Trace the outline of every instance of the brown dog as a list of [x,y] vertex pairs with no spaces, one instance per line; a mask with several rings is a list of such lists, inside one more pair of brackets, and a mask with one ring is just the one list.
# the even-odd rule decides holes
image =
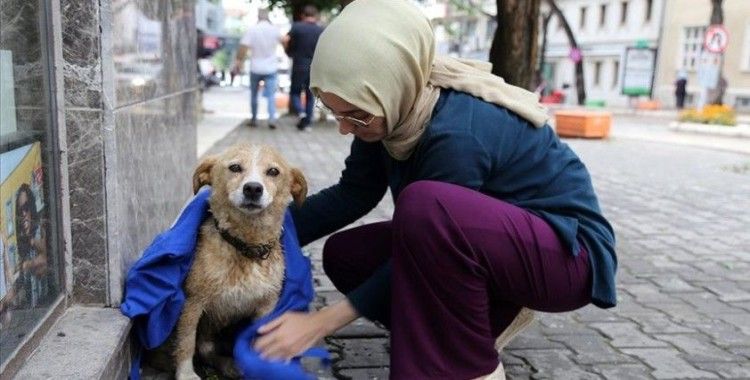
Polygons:
[[200,162],[193,176],[193,189],[195,193],[204,185],[211,185],[212,193],[209,202],[212,215],[202,224],[193,264],[184,285],[186,301],[178,323],[174,355],[177,379],[199,379],[193,368],[193,360],[196,344],[201,357],[232,378],[238,373],[232,359],[217,353],[215,338],[221,329],[240,320],[263,316],[273,309],[280,293],[284,274],[284,259],[279,240],[285,211],[290,194],[298,205],[306,198],[307,186],[304,176],[298,169],[290,167],[277,151],[267,146],[237,144],[220,155],[207,157]]

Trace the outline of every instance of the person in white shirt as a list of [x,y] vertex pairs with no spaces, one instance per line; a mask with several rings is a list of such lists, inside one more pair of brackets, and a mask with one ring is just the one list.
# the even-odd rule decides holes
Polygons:
[[258,12],[258,23],[250,28],[241,39],[235,62],[233,71],[240,72],[248,50],[251,51],[250,59],[251,63],[250,68],[251,114],[250,127],[257,127],[258,95],[260,83],[264,83],[264,90],[263,95],[267,98],[269,116],[268,123],[269,128],[276,129],[276,118],[275,95],[278,84],[277,78],[278,60],[276,52],[282,37],[280,30],[269,22],[268,10],[261,8]]

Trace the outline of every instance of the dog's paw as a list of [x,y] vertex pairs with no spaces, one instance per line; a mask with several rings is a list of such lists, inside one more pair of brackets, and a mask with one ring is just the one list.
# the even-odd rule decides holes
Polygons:
[[176,376],[176,380],[201,380],[201,378],[194,372],[190,373],[177,373]]
[[202,379],[195,373],[192,363],[192,359],[191,361],[187,361],[180,363],[176,372],[175,376],[176,380],[198,380]]

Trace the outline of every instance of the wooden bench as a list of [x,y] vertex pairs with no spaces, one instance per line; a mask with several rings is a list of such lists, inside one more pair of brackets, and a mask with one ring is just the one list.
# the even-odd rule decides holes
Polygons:
[[612,120],[612,112],[587,110],[579,109],[581,110],[560,110],[555,112],[555,122],[557,134],[562,137],[604,138],[608,137],[610,131]]

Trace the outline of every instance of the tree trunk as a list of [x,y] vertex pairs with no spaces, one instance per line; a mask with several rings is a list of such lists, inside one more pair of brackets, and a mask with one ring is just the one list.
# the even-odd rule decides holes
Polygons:
[[712,0],[712,11],[710,20],[710,24],[713,25],[723,24],[723,10],[722,6],[723,0]]
[[536,81],[535,85],[538,86],[545,80],[544,75],[545,58],[547,43],[547,36],[549,23],[553,14],[550,12],[543,16],[542,29],[542,42],[540,51],[539,56],[539,64],[537,70],[536,77]]
[[[583,69],[583,58],[581,55],[581,59],[575,64],[575,75],[578,105],[584,105],[586,97]],[[546,0],[552,11],[558,18],[559,21],[562,25],[567,36],[572,49],[578,49],[577,42],[567,21],[562,12],[553,0]]]
[[497,26],[490,51],[489,59],[493,66],[492,73],[502,77],[509,83],[529,90],[532,86],[536,64],[539,7],[541,0],[496,0],[497,8]]

